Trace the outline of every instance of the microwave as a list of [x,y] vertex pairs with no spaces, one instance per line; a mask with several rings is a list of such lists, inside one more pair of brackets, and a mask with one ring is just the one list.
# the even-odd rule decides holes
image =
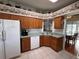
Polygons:
[[21,29],[21,36],[28,36],[28,31],[25,29]]

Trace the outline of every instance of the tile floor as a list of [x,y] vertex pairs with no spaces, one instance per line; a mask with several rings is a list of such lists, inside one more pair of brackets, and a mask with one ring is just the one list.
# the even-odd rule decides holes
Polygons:
[[64,50],[58,53],[51,49],[52,48],[46,47],[40,47],[42,48],[35,49],[35,50],[23,53],[19,58],[15,58],[18,59],[76,59],[76,57],[69,53],[65,51]]

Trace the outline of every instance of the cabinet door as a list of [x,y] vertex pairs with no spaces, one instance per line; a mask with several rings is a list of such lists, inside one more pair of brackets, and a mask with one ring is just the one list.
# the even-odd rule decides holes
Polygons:
[[42,21],[42,19],[39,19],[37,23],[38,24],[37,28],[42,28],[43,19]]
[[29,28],[38,29],[38,28],[42,28],[42,20],[33,18],[32,17],[29,21]]
[[20,17],[21,21],[20,19],[21,23],[21,27],[25,29],[29,29],[30,27],[29,28],[30,24],[30,18],[26,17]]
[[56,51],[59,51],[63,49],[63,37],[59,38],[56,39],[58,39],[57,42],[57,46],[58,50]]
[[34,28],[42,28],[42,20],[40,19],[34,19]]
[[57,29],[63,29],[63,24],[64,20],[63,22],[64,18],[63,16],[59,16],[61,17],[56,17],[54,20],[54,28]]
[[29,28],[32,29],[34,28],[34,19],[31,18],[29,21]]
[[44,36],[40,36],[40,46],[44,46]]
[[50,41],[51,45],[50,43],[51,48],[58,52],[58,51],[62,50],[63,46],[63,38],[61,38],[51,37]]
[[40,46],[48,46],[49,48],[50,44],[50,37],[48,36],[40,36]]
[[29,24],[29,20],[24,19],[20,22],[22,22],[22,28],[28,29],[30,25]]
[[57,49],[57,39],[55,37],[51,37],[50,42],[50,47],[55,50]]
[[30,37],[25,37],[27,38],[22,38],[21,41],[21,52],[25,52],[30,50]]

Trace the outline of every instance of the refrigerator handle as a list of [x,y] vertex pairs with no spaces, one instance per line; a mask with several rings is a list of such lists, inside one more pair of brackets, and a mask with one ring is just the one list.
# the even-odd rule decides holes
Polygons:
[[6,32],[4,31],[2,31],[2,36],[3,36],[2,40],[5,41],[6,39]]

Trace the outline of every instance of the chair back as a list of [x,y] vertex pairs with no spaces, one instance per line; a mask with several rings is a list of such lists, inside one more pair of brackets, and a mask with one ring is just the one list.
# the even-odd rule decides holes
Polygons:
[[77,39],[78,33],[75,33],[74,35],[74,39]]

